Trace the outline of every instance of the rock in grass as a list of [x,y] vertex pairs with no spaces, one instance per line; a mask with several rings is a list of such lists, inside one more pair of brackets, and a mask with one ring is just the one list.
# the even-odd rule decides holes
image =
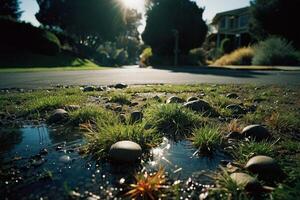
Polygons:
[[188,102],[199,100],[199,98],[194,96],[190,97],[187,99],[187,103]]
[[116,84],[115,83],[114,88],[119,89],[123,89],[128,87],[129,86],[123,83],[117,83],[119,84]]
[[229,93],[225,96],[228,98],[237,99],[239,96],[235,93]]
[[129,162],[133,162],[139,159],[139,158],[142,154],[142,149],[140,145],[134,142],[130,141],[119,141],[111,146],[109,153],[110,158],[114,161],[116,162],[120,162],[120,163],[124,162],[128,163]]
[[239,105],[233,104],[226,106],[226,109],[228,109],[232,111],[232,113],[238,115],[244,114],[248,113]]
[[93,86],[87,86],[83,88],[83,92],[91,92],[96,90],[97,89]]
[[270,138],[271,138],[271,136],[268,130],[264,127],[260,125],[256,124],[257,125],[250,125],[246,127],[242,130],[242,134],[246,137],[248,137],[255,140],[255,141],[259,141],[266,140]]
[[130,122],[132,123],[141,122],[143,118],[143,113],[139,111],[135,111],[131,113],[130,118]]
[[51,123],[61,123],[65,121],[69,116],[67,111],[63,109],[56,109],[51,115],[48,120]]
[[184,103],[185,101],[183,99],[176,96],[172,96],[168,98],[166,102],[167,104],[174,103]]
[[65,106],[65,109],[68,111],[75,111],[80,109],[81,107],[78,105],[69,105]]
[[240,140],[244,138],[242,134],[240,132],[232,131],[234,132],[230,132],[226,137],[228,139]]
[[257,179],[245,173],[234,173],[230,175],[230,178],[234,181],[235,181],[237,185],[243,188],[247,191],[249,192],[253,192],[260,191],[262,188],[261,184],[257,181]]
[[207,102],[203,100],[197,100],[189,102],[188,102],[184,104],[184,108],[185,107],[197,112],[210,113],[214,110],[213,109],[208,102]]
[[284,174],[280,167],[274,159],[270,157],[266,156],[255,156],[248,161],[245,167],[247,170],[253,173],[258,175],[258,178],[268,182],[272,182],[282,180],[282,179],[284,176]]

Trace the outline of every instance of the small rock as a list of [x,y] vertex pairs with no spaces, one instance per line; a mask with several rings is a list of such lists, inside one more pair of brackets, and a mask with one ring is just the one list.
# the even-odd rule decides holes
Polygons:
[[228,139],[240,140],[244,138],[242,134],[238,132],[231,132],[225,137]]
[[270,157],[266,156],[255,156],[248,161],[245,167],[247,170],[255,174],[258,174],[258,178],[263,180],[265,181],[272,182],[280,180],[284,177],[284,174],[280,167],[274,159]]
[[70,156],[64,155],[60,157],[59,160],[60,162],[65,163],[69,163],[71,160]]
[[83,88],[83,92],[91,92],[96,90],[97,89],[93,86],[87,86]]
[[184,103],[185,101],[183,99],[176,96],[172,96],[168,98],[166,102],[167,104],[174,103]]
[[153,98],[153,100],[160,101],[162,99],[157,95],[156,94]]
[[134,142],[130,141],[121,141],[112,145],[110,149],[109,154],[112,160],[118,162],[133,162],[137,160],[142,154],[142,150],[140,145]]
[[260,183],[253,177],[245,173],[234,173],[230,175],[231,179],[237,183],[237,185],[241,186],[242,187],[247,191],[250,192],[254,192],[261,191],[262,187]]
[[65,121],[68,117],[69,116],[67,111],[63,109],[56,109],[51,115],[49,119],[47,120],[51,123],[60,123]]
[[126,121],[126,115],[123,113],[122,113],[119,115],[119,119],[121,123],[125,123]]
[[131,113],[130,118],[130,122],[132,123],[141,122],[143,118],[143,113],[139,111],[135,111]]
[[187,103],[188,102],[199,100],[199,98],[197,97],[190,97],[187,99]]
[[139,105],[139,103],[137,102],[131,102],[130,106],[134,107],[135,106]]
[[41,149],[40,151],[40,155],[47,155],[48,154],[48,150],[44,148],[45,149]]
[[267,139],[271,138],[271,136],[268,130],[262,126],[257,124],[255,125],[250,125],[246,127],[242,130],[242,135],[246,136],[244,137],[249,137],[257,141],[267,140]]
[[226,109],[227,109],[231,110],[233,114],[237,115],[246,114],[246,112],[240,105],[232,104],[227,106],[226,105]]
[[237,99],[239,96],[235,93],[229,93],[225,96],[228,98]]
[[123,83],[119,83],[115,85],[114,84],[114,88],[119,89],[123,89],[128,87],[129,86]]
[[97,87],[96,86],[95,91],[105,91],[105,89],[101,86]]
[[213,110],[209,103],[203,100],[196,100],[194,101],[188,102],[184,104],[184,108],[185,107],[197,112],[210,113],[213,111]]

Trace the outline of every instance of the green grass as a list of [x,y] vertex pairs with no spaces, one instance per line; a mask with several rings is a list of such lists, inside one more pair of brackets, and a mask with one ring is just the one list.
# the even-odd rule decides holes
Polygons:
[[131,102],[131,98],[128,94],[122,93],[115,93],[111,94],[110,98],[110,102],[114,103],[118,103],[122,105],[129,105]]
[[20,55],[4,55],[0,56],[0,73],[31,72],[39,72],[60,71],[83,70],[101,70],[106,69],[109,67],[100,66],[90,60],[74,57],[66,53],[61,53],[55,56],[50,56],[34,54],[27,53]]
[[205,122],[205,118],[196,114],[192,111],[181,106],[177,104],[163,104],[159,105],[155,105],[148,108],[145,113],[145,117],[149,124],[156,128],[161,134],[174,137],[178,136],[182,136],[189,135],[194,128],[198,127]]
[[86,106],[78,110],[74,111],[70,113],[70,118],[69,123],[76,125],[87,123],[90,123],[99,125],[103,123],[107,123],[111,124],[119,122],[117,116],[113,114],[113,113],[106,110],[102,107],[101,106],[89,105],[91,106]]
[[275,155],[276,154],[275,149],[275,144],[273,143],[263,141],[261,142],[250,141],[247,141],[243,142],[236,143],[232,150],[229,150],[229,151],[236,161],[241,163],[244,164],[251,158],[258,155],[270,156],[271,157]]
[[200,150],[200,154],[209,154],[211,153],[220,147],[223,141],[222,134],[219,126],[206,125],[206,126],[196,129],[193,131],[193,135],[191,139],[193,143],[194,146]]
[[84,149],[85,153],[92,156],[95,159],[99,160],[107,157],[110,147],[115,143],[119,141],[125,140],[129,140],[138,143],[142,147],[143,151],[146,151],[160,143],[162,139],[162,136],[158,134],[155,129],[149,129],[145,127],[145,123],[133,124],[125,125],[127,124],[114,123],[116,124],[110,125],[108,124],[99,126],[93,131],[89,134],[87,134],[87,138],[88,142]]

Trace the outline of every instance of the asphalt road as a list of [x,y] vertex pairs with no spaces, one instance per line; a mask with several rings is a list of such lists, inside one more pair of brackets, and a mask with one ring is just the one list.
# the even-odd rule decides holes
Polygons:
[[84,71],[64,71],[21,73],[0,73],[0,88],[46,88],[57,84],[66,85],[108,85],[122,82],[128,84],[156,84],[160,83],[181,84],[213,83],[218,84],[222,83],[243,84],[245,83],[258,84],[295,85],[296,86],[300,85],[300,71],[260,71],[238,70],[215,69],[201,68],[176,68],[154,69],[143,69],[132,66],[119,69]]

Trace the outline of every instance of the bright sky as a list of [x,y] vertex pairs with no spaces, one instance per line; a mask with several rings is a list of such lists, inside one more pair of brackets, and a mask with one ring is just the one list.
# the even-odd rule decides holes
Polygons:
[[[195,0],[200,7],[205,7],[204,18],[204,19],[209,21],[213,18],[216,13],[243,7],[248,6],[250,0]],[[35,0],[21,0],[21,8],[24,12],[22,16],[22,20],[30,22],[35,25],[38,26],[39,24],[34,15],[39,9],[38,5]],[[136,8],[142,12],[143,10],[143,0],[123,0],[125,5],[126,3],[128,6]]]

